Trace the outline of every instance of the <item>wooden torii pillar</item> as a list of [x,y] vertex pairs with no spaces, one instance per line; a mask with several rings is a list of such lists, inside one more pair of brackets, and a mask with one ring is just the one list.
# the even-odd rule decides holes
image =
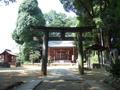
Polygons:
[[45,76],[46,74],[47,76],[47,69],[48,55],[48,38],[49,32],[45,32],[43,37],[43,41],[42,52],[42,61],[41,74]]
[[82,37],[82,33],[79,32],[78,34],[79,38],[78,36],[78,42],[77,42],[79,46],[78,49],[78,60],[79,58],[78,62],[78,66],[79,72],[82,76],[84,73],[84,57],[83,46]]
[[[72,33],[78,32],[79,34],[79,38],[78,43],[80,46],[79,50],[78,51],[81,57],[80,63],[78,63],[78,68],[82,69],[80,70],[80,74],[84,74],[84,65],[83,56],[83,52],[82,37],[82,33],[87,32],[93,31],[92,30],[94,27],[95,29],[95,26],[91,26],[79,27],[45,27],[41,26],[41,27],[34,26],[34,28],[32,25],[33,30],[38,32],[39,31],[45,32],[44,33],[43,40],[42,55],[42,64],[41,71],[42,75],[47,75],[47,68],[48,54],[48,41],[51,40],[60,40],[58,39],[62,40],[60,39],[65,40],[74,40],[74,37],[68,37],[70,38],[66,37],[65,38],[65,33],[68,32],[74,32]],[[61,34],[61,39],[57,37],[53,37],[49,38],[49,32],[60,32]]]

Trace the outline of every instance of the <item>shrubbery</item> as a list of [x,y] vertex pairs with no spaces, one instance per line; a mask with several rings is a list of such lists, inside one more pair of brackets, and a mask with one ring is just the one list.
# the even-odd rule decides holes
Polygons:
[[120,60],[119,59],[115,59],[117,60],[112,61],[109,68],[106,70],[110,73],[109,77],[107,77],[104,81],[112,86],[118,90],[120,90]]
[[115,59],[117,60],[111,62],[110,69],[109,71],[112,76],[116,78],[120,78],[120,60],[119,59]]

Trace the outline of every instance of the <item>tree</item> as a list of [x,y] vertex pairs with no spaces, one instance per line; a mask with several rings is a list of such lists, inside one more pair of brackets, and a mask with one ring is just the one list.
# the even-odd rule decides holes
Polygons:
[[[109,37],[107,38],[109,42],[110,47],[108,48],[119,48],[120,46],[120,40],[119,42],[120,38],[120,29],[119,31],[120,27],[120,23],[119,25],[120,19],[120,10],[119,12],[120,8],[120,1],[119,0],[113,1],[115,0],[111,0],[107,9],[106,8],[106,12],[105,10],[102,15],[103,25],[104,23],[103,27],[104,31],[105,31],[107,36],[109,35]],[[111,40],[112,38],[112,42]]]
[[101,14],[99,13],[103,11],[107,8],[109,1],[110,0],[60,0],[60,1],[63,5],[64,9],[67,11],[74,11],[72,12],[76,13],[76,15],[85,17],[85,13],[88,17],[89,15],[89,18],[94,18],[99,15]]
[[[111,49],[115,48],[119,49],[120,45],[120,34],[119,29],[120,29],[119,25],[120,19],[119,20],[120,16],[120,1],[118,0],[60,0],[64,7],[66,11],[71,11],[75,12],[78,16],[81,23],[80,22],[79,26],[84,25],[89,25],[85,23],[87,22],[85,21],[90,21],[90,24],[94,24],[96,25],[98,30],[94,31],[95,32],[94,35],[97,36],[98,39],[96,39],[97,42],[101,37],[103,33],[104,38],[103,36],[104,41],[105,42],[103,42],[108,49],[107,48],[108,53],[109,54],[105,56],[109,56],[110,53],[109,53]],[[111,65],[112,67],[111,73],[112,71],[114,75],[115,73],[116,75],[116,71],[113,70],[117,70],[120,68],[118,68],[119,64],[119,63],[118,63]],[[93,23],[91,23],[92,20]],[[99,42],[98,42],[99,44],[101,43]],[[116,66],[117,64],[118,66]],[[117,67],[117,69],[115,68]]]
[[[77,17],[73,17],[67,16],[67,15],[63,13],[59,13],[55,11],[54,12],[53,10],[49,12],[44,14],[46,22],[46,26],[55,27],[75,27],[77,25],[78,21],[76,18]],[[53,32],[49,34],[52,36],[58,36],[59,34],[60,33]],[[66,33],[67,37],[69,35],[72,35],[72,33]]]
[[47,26],[58,27],[71,27],[77,25],[77,21],[76,17],[68,17],[66,14],[62,13],[58,13],[55,11],[52,10],[44,15],[45,17],[45,19],[47,23],[46,22]]
[[39,51],[35,50],[37,51],[33,50],[35,51],[31,50],[30,53],[30,60],[33,64],[36,60],[38,60],[40,56],[41,56]]
[[31,26],[44,26],[45,24],[45,20],[43,15],[40,9],[39,9],[37,0],[25,0],[20,4],[19,8],[17,21],[16,26],[16,27],[12,35],[13,40],[17,41],[15,42],[21,45],[22,47],[22,53],[24,58],[22,59],[27,60],[29,60],[29,54],[30,50],[35,50],[38,45],[39,45],[40,41],[38,40],[34,40],[34,37],[42,36],[44,34],[41,32],[35,32],[31,31]]
[[102,14],[101,16],[103,21],[103,27],[102,27],[104,30],[105,41],[105,45],[107,46],[109,51],[108,54],[109,56],[111,50],[112,51],[113,49],[117,49],[118,51],[119,52],[114,54],[116,55],[113,57],[112,56],[112,60],[109,59],[110,64],[111,62],[110,67],[110,73],[114,76],[112,77],[119,78],[120,74],[119,69],[120,71],[120,66],[119,68],[120,63],[120,59],[119,59],[117,54],[120,53],[120,48],[119,50],[120,46],[120,22],[119,24],[120,20],[120,10],[119,12],[120,8],[120,1],[118,0],[110,0],[109,4],[107,8]]
[[[91,25],[95,25],[98,29],[94,30],[94,34],[93,32],[92,35],[88,34],[84,34],[84,36],[88,36],[88,35],[93,37],[94,35],[95,40],[97,37],[98,39],[101,34],[99,35],[98,33],[100,32],[100,28],[99,30],[101,23],[102,23],[101,21],[101,17],[100,17],[102,12],[105,10],[108,5],[109,1],[110,0],[60,0],[60,1],[63,5],[64,9],[67,11],[73,11],[78,17],[79,22],[78,26],[84,26]],[[79,50],[80,48],[79,41],[77,45],[79,45],[78,47],[78,51],[81,51]],[[77,36],[79,40],[79,35],[77,32],[76,36],[77,34]],[[88,41],[86,42],[85,40],[84,43],[88,43]],[[94,42],[90,43],[93,44],[93,43]],[[82,54],[81,57],[83,57]],[[96,41],[98,41],[97,39]],[[96,43],[95,41],[94,43]],[[83,48],[84,50],[84,47]]]

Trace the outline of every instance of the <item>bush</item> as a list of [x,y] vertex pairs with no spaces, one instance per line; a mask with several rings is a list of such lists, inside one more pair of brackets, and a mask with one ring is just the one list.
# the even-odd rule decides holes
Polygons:
[[110,69],[109,71],[112,76],[118,78],[120,78],[120,60],[118,59],[117,59],[113,62],[111,62]]
[[21,63],[20,62],[16,62],[16,67],[20,67],[21,65]]
[[110,77],[105,78],[104,82],[115,88],[116,90],[120,90],[120,78],[115,78],[112,76],[108,76]]

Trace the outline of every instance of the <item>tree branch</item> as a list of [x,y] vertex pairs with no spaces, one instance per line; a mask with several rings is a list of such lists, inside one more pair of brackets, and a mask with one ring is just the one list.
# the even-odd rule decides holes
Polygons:
[[90,13],[90,11],[82,0],[77,0],[78,3],[80,1],[81,4],[85,9],[90,17],[93,18],[94,16],[94,15]]

